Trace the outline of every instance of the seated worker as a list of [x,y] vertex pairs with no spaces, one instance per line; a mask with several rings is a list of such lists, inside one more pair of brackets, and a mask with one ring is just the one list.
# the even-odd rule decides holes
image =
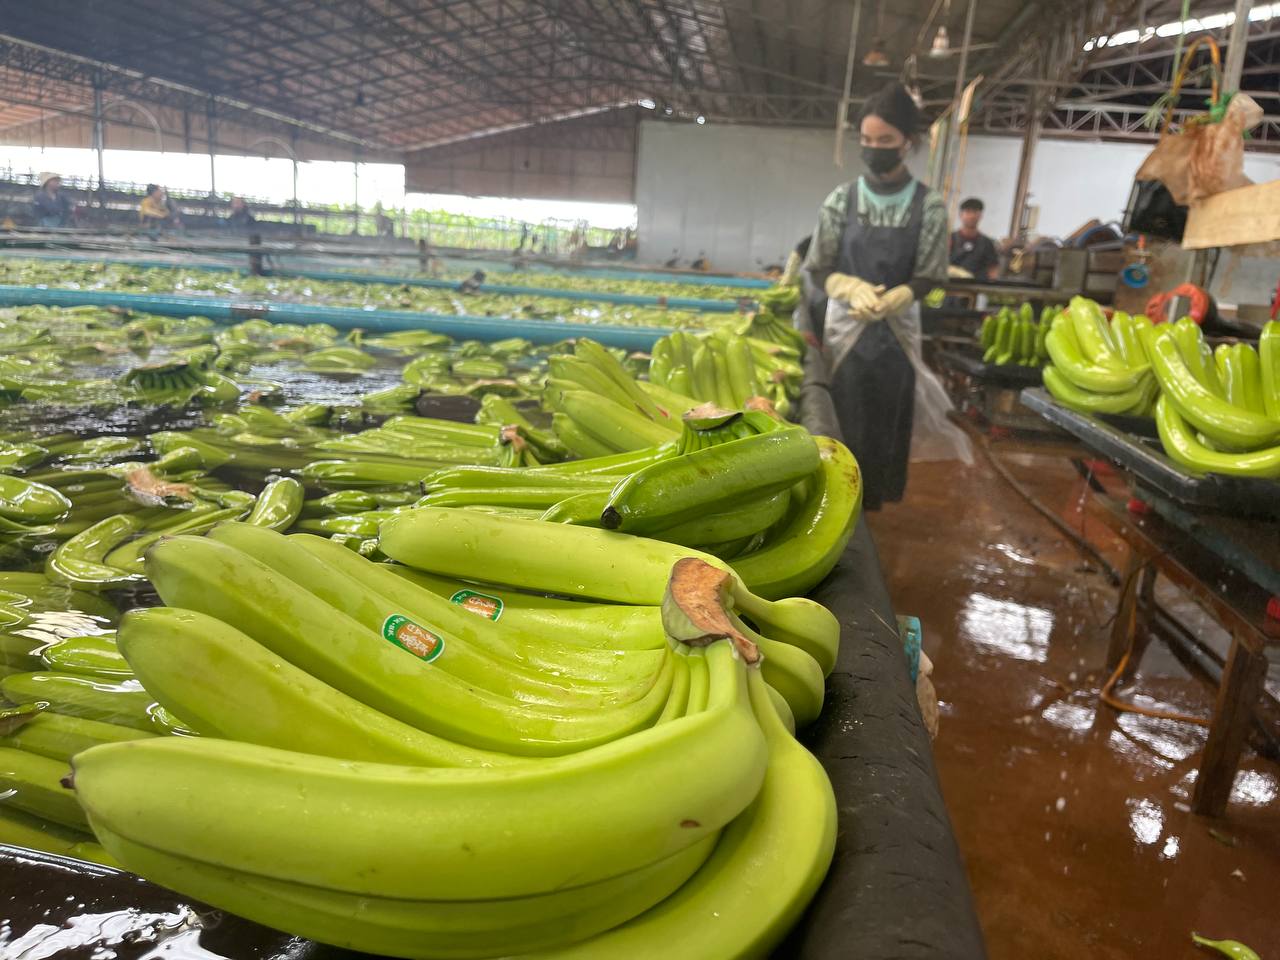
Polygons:
[[979,198],[971,197],[962,202],[960,209],[960,228],[951,234],[949,248],[949,262],[951,266],[960,268],[974,278],[981,280],[994,280],[998,272],[999,258],[994,242],[977,229],[985,207]]
[[44,227],[72,227],[73,206],[70,198],[60,192],[61,180],[56,173],[43,173],[40,178],[41,184],[33,199],[33,210],[37,225]]
[[239,230],[247,230],[255,224],[256,220],[244,199],[238,195],[231,198],[229,212],[224,222],[229,228]]
[[168,226],[181,227],[181,217],[175,205],[170,201],[164,188],[155,184],[148,184],[146,195],[139,205],[139,219],[144,228],[157,231]]

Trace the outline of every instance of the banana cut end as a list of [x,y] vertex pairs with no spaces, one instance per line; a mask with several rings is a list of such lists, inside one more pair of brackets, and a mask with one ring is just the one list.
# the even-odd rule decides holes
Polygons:
[[732,575],[693,556],[677,560],[672,569],[662,604],[662,618],[665,632],[671,640],[691,646],[706,646],[718,640],[728,639],[746,663],[753,664],[759,662],[761,655],[758,646],[735,627],[726,604],[732,581]]

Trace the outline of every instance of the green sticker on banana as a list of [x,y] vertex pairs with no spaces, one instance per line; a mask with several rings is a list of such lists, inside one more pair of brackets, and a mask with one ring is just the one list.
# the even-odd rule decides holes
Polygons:
[[405,616],[397,614],[386,617],[382,629],[384,638],[426,663],[430,663],[442,654],[445,646],[444,639],[411,620]]
[[495,622],[499,620],[504,610],[504,601],[499,597],[464,589],[457,592],[450,598],[452,602],[461,606],[467,611]]

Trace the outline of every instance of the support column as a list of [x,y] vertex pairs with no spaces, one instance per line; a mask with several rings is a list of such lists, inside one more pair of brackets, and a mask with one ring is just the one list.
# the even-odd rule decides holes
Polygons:
[[952,173],[947,172],[952,162],[959,136],[960,117],[959,111],[966,80],[968,54],[977,4],[977,0],[969,0],[966,15],[962,44],[953,95],[951,119],[949,123],[940,168],[944,174],[944,182],[950,182],[954,188],[958,188],[958,169]]
[[1228,43],[1227,55],[1222,78],[1222,88],[1224,92],[1239,90],[1248,38],[1248,14],[1252,4],[1251,0],[1235,0],[1235,20],[1232,27]]
[[93,146],[97,153],[98,179],[98,199],[100,208],[105,208],[105,185],[104,166],[105,128],[101,77],[95,77],[93,88],[93,107],[94,111]]
[[1020,235],[1020,227],[1028,194],[1029,182],[1035,150],[1039,139],[1042,123],[1042,94],[1038,88],[1033,88],[1029,98],[1028,109],[1029,113],[1020,156],[1016,189],[1010,225],[1010,236],[1016,240]]
[[211,96],[206,104],[206,127],[210,165],[210,197],[216,196],[216,121],[215,102]]
[[299,172],[297,152],[297,133],[295,129],[291,135],[291,144],[290,153],[292,161],[293,217],[295,232],[300,233],[300,212],[298,194],[298,176]]

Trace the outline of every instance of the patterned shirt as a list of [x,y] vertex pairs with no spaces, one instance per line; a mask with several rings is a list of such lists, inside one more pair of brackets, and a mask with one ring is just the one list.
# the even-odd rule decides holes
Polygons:
[[[921,230],[914,269],[914,277],[941,281],[947,277],[948,224],[945,203],[936,191],[927,188],[923,204]],[[840,241],[847,222],[850,191],[848,185],[842,185],[834,190],[823,203],[804,266],[808,271],[825,272],[834,270],[839,256]],[[868,185],[865,177],[859,177],[856,183],[857,214],[875,226],[904,227],[909,220],[914,189],[917,181],[912,177],[900,188],[890,193],[880,193]]]

